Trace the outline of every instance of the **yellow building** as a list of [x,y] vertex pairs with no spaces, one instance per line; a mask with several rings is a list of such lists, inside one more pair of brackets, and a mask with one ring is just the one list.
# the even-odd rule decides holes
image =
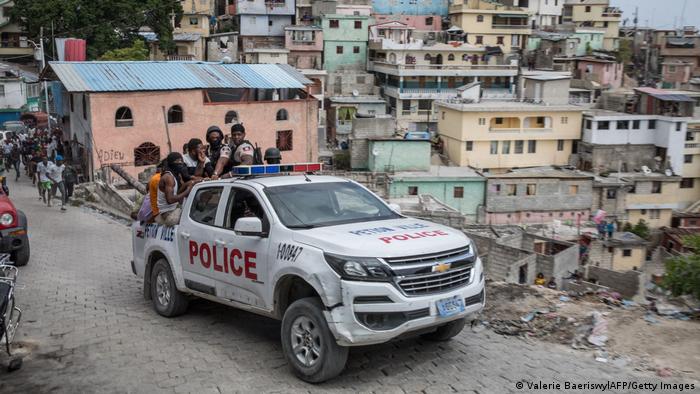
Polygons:
[[[659,228],[665,226],[671,226],[671,222],[673,211],[685,208],[691,203],[698,200],[700,196],[700,185],[696,182],[689,183],[686,179],[678,176],[669,176],[658,173],[650,173],[646,175],[639,173],[619,174],[619,177],[630,183],[630,190],[626,193],[625,204],[627,215],[627,221],[635,225],[641,218],[652,228]],[[618,174],[613,173],[608,176],[617,178]]]
[[209,36],[211,32],[211,16],[215,15],[214,4],[214,0],[200,0],[202,1],[183,2],[183,14],[181,19],[177,20],[173,20],[173,40],[176,46],[173,53],[163,53],[158,46],[158,38],[152,33],[141,33],[150,45],[151,60],[173,60],[177,61],[186,60],[206,60],[206,40]]
[[528,37],[532,32],[529,22],[530,15],[527,10],[519,7],[508,6],[488,0],[454,0],[449,8],[450,22],[468,33],[468,42],[475,45],[492,46],[498,46],[506,53],[510,53],[526,47]]
[[604,36],[603,49],[610,51],[615,51],[619,49],[619,28],[622,12],[618,7],[610,7],[609,0],[566,0],[563,10],[562,19],[563,23],[572,22],[576,28],[594,29],[599,30],[604,32]]
[[26,62],[30,61],[34,51],[34,47],[29,43],[27,35],[18,24],[11,21],[10,16],[11,9],[14,7],[14,1],[0,0],[0,34],[1,38],[0,53],[0,57],[7,58],[21,59]]

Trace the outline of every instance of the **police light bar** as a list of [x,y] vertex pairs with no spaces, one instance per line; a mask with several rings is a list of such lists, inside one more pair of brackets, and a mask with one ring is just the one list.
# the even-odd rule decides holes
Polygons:
[[313,172],[321,170],[321,163],[297,163],[293,164],[283,164],[261,165],[251,165],[237,166],[232,169],[231,174],[239,176],[274,174],[285,173],[304,172]]

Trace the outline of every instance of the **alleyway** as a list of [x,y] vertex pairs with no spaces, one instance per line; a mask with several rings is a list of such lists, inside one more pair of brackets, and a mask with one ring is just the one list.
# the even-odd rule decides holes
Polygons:
[[161,318],[142,297],[142,283],[130,271],[131,245],[129,230],[125,225],[83,208],[70,207],[64,214],[57,207],[47,208],[38,200],[36,188],[24,177],[19,183],[9,180],[12,200],[28,214],[32,253],[29,265],[21,269],[18,305],[24,309],[24,319],[16,340],[31,351],[21,370],[11,373],[0,371],[0,393],[169,392],[298,392],[335,390],[349,392],[435,392],[472,391],[483,393],[525,392],[534,390],[516,390],[516,383],[522,381],[597,383],[626,380],[660,382],[658,377],[595,362],[591,354],[552,345],[528,344],[519,339],[500,336],[487,331],[476,334],[467,329],[457,339],[443,345],[409,339],[395,343],[352,350],[347,370],[338,379],[313,387],[294,378],[288,370],[281,351],[278,322],[204,301],[194,302],[188,314],[176,319]]

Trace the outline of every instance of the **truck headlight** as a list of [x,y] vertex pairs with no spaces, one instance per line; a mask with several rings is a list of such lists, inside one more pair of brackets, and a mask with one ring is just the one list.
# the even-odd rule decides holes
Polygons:
[[325,260],[335,272],[339,274],[344,279],[366,281],[390,281],[394,273],[376,258],[354,257],[342,256],[328,253],[324,253]]
[[0,216],[0,225],[7,226],[11,225],[13,223],[14,219],[14,217],[9,213],[5,213],[1,215]]

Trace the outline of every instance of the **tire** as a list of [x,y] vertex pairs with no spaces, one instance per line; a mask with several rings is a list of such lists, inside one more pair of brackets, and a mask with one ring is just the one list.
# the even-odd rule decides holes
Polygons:
[[27,239],[22,248],[15,251],[11,253],[11,258],[15,266],[24,266],[28,264],[30,257],[30,245]]
[[456,336],[462,331],[465,326],[466,322],[466,318],[460,318],[462,319],[455,320],[443,325],[438,327],[436,331],[428,333],[421,335],[421,337],[427,340],[440,342],[447,341]]
[[[339,375],[345,367],[348,355],[348,348],[338,345],[334,337],[330,331],[323,313],[323,304],[318,298],[310,297],[297,300],[286,310],[282,320],[281,337],[284,354],[294,374],[300,379],[310,383],[320,383]],[[307,346],[303,346],[306,340]],[[297,349],[295,353],[295,345],[297,345]]]
[[151,282],[150,287],[153,305],[156,312],[161,315],[167,317],[174,317],[183,314],[187,309],[189,301],[185,295],[177,289],[174,278],[169,265],[165,259],[160,259],[155,264],[151,273]]

